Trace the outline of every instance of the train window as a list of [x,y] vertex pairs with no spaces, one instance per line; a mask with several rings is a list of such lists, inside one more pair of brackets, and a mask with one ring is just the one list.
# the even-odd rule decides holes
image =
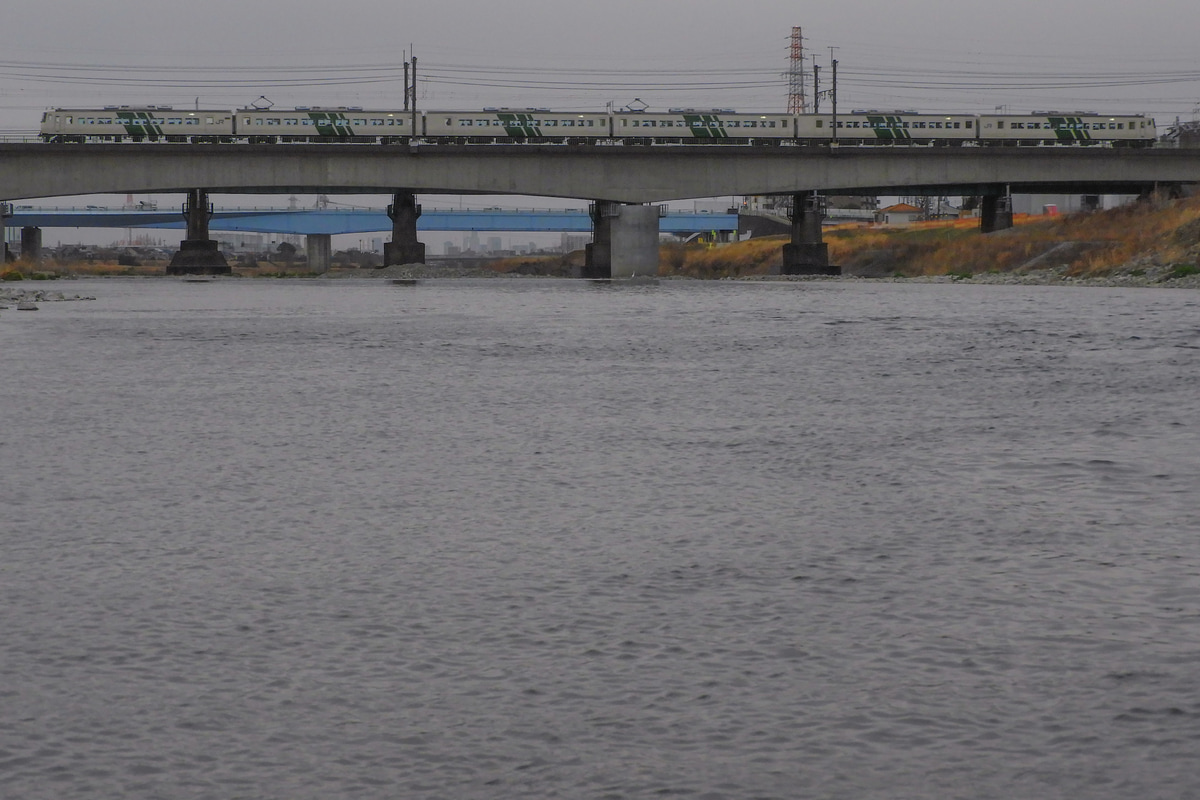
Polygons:
[[211,125],[215,123],[215,121],[214,117],[208,116],[210,117],[206,117],[206,124],[207,124]]
[[961,122],[954,122],[954,128],[957,129],[961,129]]
[[587,126],[589,127],[593,127],[594,125],[594,120],[590,119],[586,121]]
[[[749,120],[745,122],[745,127],[750,128],[758,128],[758,120]],[[818,126],[820,125],[820,121],[818,121]]]
[[244,123],[242,124],[249,126],[251,123],[251,119],[248,117],[244,117]]
[[996,125],[997,129],[1003,129],[1004,127],[1004,121],[1002,120],[998,120]]
[[466,119],[459,119],[459,126],[463,127],[467,127],[472,126],[472,120]]
[[823,126],[823,120],[819,119],[818,118],[815,122],[815,127],[818,128],[822,128]]
[[776,123],[774,120],[770,120],[768,125],[771,129],[776,127]]

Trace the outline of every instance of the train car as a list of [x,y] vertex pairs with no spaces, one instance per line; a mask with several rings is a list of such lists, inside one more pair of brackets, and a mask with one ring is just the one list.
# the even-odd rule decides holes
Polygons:
[[[235,136],[252,143],[305,142],[334,143],[392,143],[407,139],[412,135],[413,117],[411,112],[396,110],[365,110],[360,107],[299,107],[289,110],[243,108],[236,111]],[[421,126],[421,117],[417,115],[417,127]]]
[[638,111],[615,111],[612,116],[613,137],[636,143],[750,143],[777,144],[795,137],[795,116],[786,114],[763,114],[739,113],[731,109],[717,109],[703,110],[688,108],[676,108],[665,113]]
[[1158,137],[1154,120],[1141,115],[1110,116],[1091,113],[1074,112],[1070,113],[1036,112],[1028,115],[980,115],[980,143],[1019,146],[1065,145],[1151,146]]
[[203,142],[231,141],[234,133],[233,117],[230,110],[205,109],[177,110],[170,106],[107,106],[101,109],[57,108],[44,112],[40,127],[40,137],[46,142],[82,142],[87,141],[110,142],[132,141]]
[[436,141],[443,140],[455,143],[493,143],[543,141],[570,143],[581,143],[611,136],[609,115],[604,112],[575,112],[533,108],[520,109],[500,108],[490,108],[480,111],[449,111],[431,110],[424,112],[424,129],[420,134]]
[[802,142],[827,143],[835,137],[840,144],[861,146],[886,145],[936,145],[959,146],[975,142],[978,130],[976,117],[972,115],[925,114],[913,111],[894,111],[888,112],[856,110],[846,114],[838,114],[836,124],[836,138],[833,133],[833,114],[808,114],[797,116],[797,139]]

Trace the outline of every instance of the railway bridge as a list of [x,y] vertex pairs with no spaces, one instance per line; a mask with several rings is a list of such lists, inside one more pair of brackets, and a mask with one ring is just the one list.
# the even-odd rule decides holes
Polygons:
[[1144,193],[1163,186],[1200,182],[1200,149],[1083,147],[840,147],[835,144],[755,147],[731,145],[638,146],[612,142],[583,145],[450,145],[417,143],[404,145],[280,144],[0,144],[0,201],[105,193],[188,193],[188,230],[177,271],[219,269],[208,262],[217,252],[208,237],[208,193],[255,194],[292,193],[391,193],[393,234],[388,263],[424,260],[424,247],[416,239],[419,194],[503,194],[577,198],[591,203],[594,241],[589,247],[587,276],[618,277],[653,272],[657,265],[659,202],[729,195],[795,194],[792,242],[784,247],[784,271],[797,274],[830,272],[820,232],[820,194],[964,194],[984,197],[981,229],[986,232],[1010,225],[1005,200],[1011,193]]

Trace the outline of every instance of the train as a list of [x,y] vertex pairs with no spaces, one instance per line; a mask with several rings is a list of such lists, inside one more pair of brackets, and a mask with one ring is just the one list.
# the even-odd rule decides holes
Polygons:
[[836,143],[849,146],[890,145],[931,146],[1079,146],[1148,147],[1158,137],[1154,119],[1143,115],[1108,115],[1090,112],[1035,112],[1027,114],[940,114],[911,111],[854,110],[849,113],[740,113],[732,109],[611,110],[600,112],[553,111],[546,108],[489,108],[473,111],[437,110],[370,110],[359,107],[297,107],[291,110],[257,108],[180,110],[169,106],[106,106],[102,108],[54,108],[43,113],[39,137],[49,143],[117,142],[227,143],[318,143],[403,144],[411,142],[464,144],[542,143],[555,144],[692,144],[795,145]]

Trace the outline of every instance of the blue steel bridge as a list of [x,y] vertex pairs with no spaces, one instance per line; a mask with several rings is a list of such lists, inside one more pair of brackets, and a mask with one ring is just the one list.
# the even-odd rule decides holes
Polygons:
[[[221,209],[214,212],[209,225],[213,230],[280,234],[321,235],[391,232],[393,223],[384,209]],[[462,210],[425,208],[417,221],[417,231],[534,232],[592,232],[592,222],[587,209],[510,210],[502,209]],[[180,210],[112,210],[104,208],[59,209],[15,206],[11,217],[5,217],[5,226],[15,228],[141,228],[186,229],[186,221]],[[659,218],[660,232],[682,235],[705,233],[727,234],[738,231],[738,215],[733,213],[677,212]]]

